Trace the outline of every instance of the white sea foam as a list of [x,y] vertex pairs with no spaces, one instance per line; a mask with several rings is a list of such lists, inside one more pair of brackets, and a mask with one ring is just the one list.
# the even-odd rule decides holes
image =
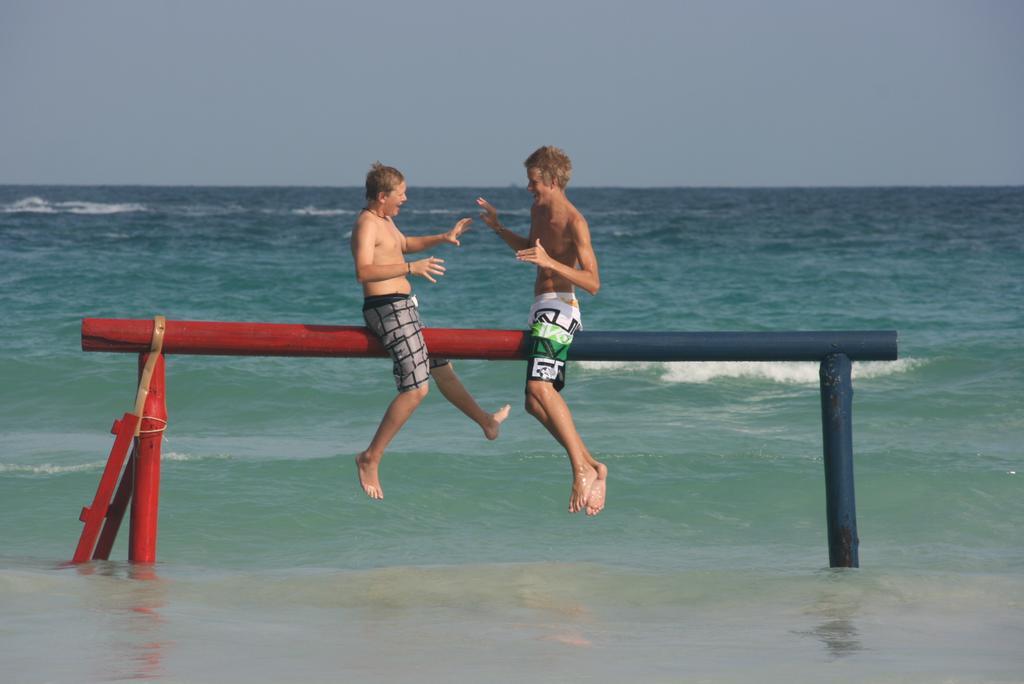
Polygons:
[[17,473],[39,475],[56,475],[69,473],[99,470],[105,466],[105,462],[91,462],[89,463],[70,465],[56,465],[47,463],[34,465],[20,464],[0,464],[0,473]]
[[[579,364],[587,371],[630,373],[641,372],[657,372],[662,381],[672,383],[706,384],[717,380],[738,378],[762,380],[783,384],[818,384],[820,364],[815,362],[634,362],[612,361],[583,361]],[[924,360],[907,358],[894,361],[874,361],[854,362],[852,369],[852,379],[870,379],[906,373],[922,365]]]
[[100,215],[135,212],[144,212],[148,210],[145,205],[136,203],[126,203],[112,204],[88,202],[73,201],[56,203],[56,206],[65,211],[76,214],[93,214]]
[[43,198],[33,196],[19,200],[10,205],[4,205],[3,209],[4,213],[57,213],[55,209],[47,202]]
[[310,205],[299,209],[292,210],[291,214],[302,216],[325,216],[327,217],[343,215],[353,215],[358,212],[348,209],[320,209]]
[[33,195],[2,207],[3,213],[41,213],[46,214],[67,213],[83,215],[103,215],[133,212],[144,212],[149,210],[145,205],[136,203],[107,203],[78,201],[50,202],[43,198]]
[[232,457],[228,454],[194,454],[171,451],[167,451],[161,455],[161,459],[165,461],[186,462],[193,462],[209,460],[227,460]]
[[[55,475],[83,472],[100,471],[106,466],[106,460],[66,465],[58,465],[50,463],[32,464],[0,463],[0,474]],[[166,451],[161,456],[161,460],[177,462],[192,462],[210,460],[226,460],[232,457],[227,454],[194,454]]]

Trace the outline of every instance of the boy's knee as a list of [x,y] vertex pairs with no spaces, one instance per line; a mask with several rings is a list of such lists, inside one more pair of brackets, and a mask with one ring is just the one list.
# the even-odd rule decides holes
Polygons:
[[413,389],[409,390],[404,394],[408,395],[418,403],[426,397],[429,392],[429,382],[426,382],[421,385]]
[[445,375],[449,373],[454,373],[454,365],[450,360],[448,362],[438,366],[432,366],[429,370],[430,376]]
[[528,394],[527,395],[524,404],[525,411],[529,414],[535,416],[537,411],[538,406],[537,401]]
[[528,383],[526,388],[525,397],[525,410],[530,414],[536,417],[540,414],[544,413],[542,399],[544,389],[542,387],[538,387],[533,383]]
[[526,393],[527,401],[533,400],[539,403],[543,401],[545,394],[553,388],[551,384],[549,383],[538,381],[529,381],[526,385]]

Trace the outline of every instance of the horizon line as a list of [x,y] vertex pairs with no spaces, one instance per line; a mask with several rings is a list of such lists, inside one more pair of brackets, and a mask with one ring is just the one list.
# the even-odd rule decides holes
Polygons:
[[[1024,187],[1023,183],[942,183],[920,184],[793,184],[771,185],[758,184],[714,185],[628,185],[618,184],[596,185],[572,185],[566,189],[645,189],[696,189],[735,189],[739,190],[774,189],[876,189],[923,188],[1019,188]],[[0,182],[0,187],[100,187],[115,188],[119,187],[154,188],[232,188],[236,189],[253,188],[304,188],[363,189],[363,185],[343,185],[284,183],[251,184],[241,183],[83,183]],[[514,188],[526,190],[525,184],[511,183],[502,185],[485,184],[477,185],[445,184],[438,185],[426,184],[412,186],[413,188],[434,189],[505,189]]]

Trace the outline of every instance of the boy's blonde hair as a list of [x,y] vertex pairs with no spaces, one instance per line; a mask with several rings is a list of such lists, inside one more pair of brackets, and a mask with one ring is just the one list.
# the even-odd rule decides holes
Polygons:
[[545,183],[554,184],[563,189],[567,186],[571,176],[572,164],[568,156],[562,149],[552,146],[542,146],[535,151],[525,160],[524,165],[528,170],[537,169]]

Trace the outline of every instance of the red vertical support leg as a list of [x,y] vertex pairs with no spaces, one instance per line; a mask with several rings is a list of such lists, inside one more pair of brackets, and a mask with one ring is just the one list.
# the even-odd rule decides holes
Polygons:
[[104,524],[93,554],[93,560],[108,560],[117,536],[125,512],[131,499],[134,482],[134,472],[137,444],[129,456],[117,490],[110,504]]
[[[129,554],[129,561],[144,563],[154,563],[156,559],[159,499],[161,444],[167,420],[165,396],[165,367],[163,355],[156,351],[157,356],[144,405],[135,461],[135,480],[131,511]],[[139,366],[141,376],[148,354],[141,354]]]
[[101,526],[105,527],[104,522],[108,515],[111,502],[111,494],[117,484],[117,479],[121,473],[127,451],[131,446],[138,424],[138,418],[133,414],[125,414],[121,421],[115,421],[111,432],[117,436],[111,451],[92,505],[82,509],[80,520],[85,524],[73,557],[73,562],[78,563],[88,561],[93,555],[98,536],[101,536]]

